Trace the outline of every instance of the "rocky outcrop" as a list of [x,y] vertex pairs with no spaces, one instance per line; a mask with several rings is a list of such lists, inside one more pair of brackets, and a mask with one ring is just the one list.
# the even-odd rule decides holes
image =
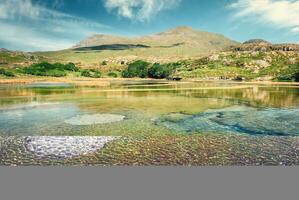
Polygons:
[[265,40],[261,39],[252,39],[247,41],[246,41],[242,44],[271,44],[271,43]]
[[232,48],[233,51],[257,51],[261,52],[272,51],[299,51],[299,45],[297,44],[273,44],[261,42],[262,43],[243,43],[242,45],[234,46]]

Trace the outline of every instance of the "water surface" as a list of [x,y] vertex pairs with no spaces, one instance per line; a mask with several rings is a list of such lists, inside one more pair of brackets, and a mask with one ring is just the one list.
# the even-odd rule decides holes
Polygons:
[[[78,87],[68,84],[39,83],[23,85],[0,85],[0,135],[129,135],[160,135],[216,133],[221,134],[276,135],[299,135],[298,131],[299,87],[294,85],[276,85],[272,86],[223,82],[198,82],[138,81],[114,81],[110,86],[100,87]],[[125,115],[125,120],[106,124],[74,125],[65,122],[71,118],[82,115],[106,114]],[[275,123],[276,119],[280,124]],[[231,108],[239,108],[234,110]]]

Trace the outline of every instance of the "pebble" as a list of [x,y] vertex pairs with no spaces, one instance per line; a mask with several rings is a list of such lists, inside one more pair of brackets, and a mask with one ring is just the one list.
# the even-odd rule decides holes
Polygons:
[[28,151],[39,157],[44,157],[53,156],[61,158],[70,158],[76,156],[90,154],[95,152],[104,147],[104,145],[111,141],[112,141],[119,137],[107,136],[51,136],[29,136],[25,138],[25,146]]

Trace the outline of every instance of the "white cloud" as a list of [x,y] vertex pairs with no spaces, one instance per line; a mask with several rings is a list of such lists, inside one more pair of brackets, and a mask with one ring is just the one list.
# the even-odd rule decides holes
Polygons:
[[109,29],[109,27],[89,20],[44,7],[41,5],[32,3],[32,0],[0,0],[0,43],[5,44],[16,49],[29,51],[36,50],[58,50],[68,48],[72,46],[83,38],[100,31],[104,29]]
[[1,31],[0,32],[0,42],[7,44],[10,47],[14,48],[18,48],[18,50],[42,50],[46,51],[62,49],[68,48],[72,46],[73,45],[72,41],[69,41],[64,39],[54,38],[50,38],[39,32],[31,29],[25,26],[9,24],[4,22],[0,22]]
[[172,9],[176,7],[180,4],[181,0],[103,0],[104,4],[104,5],[109,11],[116,10],[119,16],[133,20],[144,21],[148,21],[152,19],[156,14],[164,10]]
[[0,3],[0,19],[14,19],[22,17],[25,17],[33,19],[37,19],[53,17],[71,17],[71,15],[66,14],[52,10],[36,4],[34,5],[31,0],[1,0]]
[[236,2],[231,4],[232,5],[228,6],[236,11],[235,17],[239,18],[248,17],[254,17],[254,20],[261,23],[268,24],[275,26],[279,28],[287,28],[293,33],[299,33],[299,0],[237,0]]
[[290,30],[294,33],[299,33],[299,27],[295,27]]

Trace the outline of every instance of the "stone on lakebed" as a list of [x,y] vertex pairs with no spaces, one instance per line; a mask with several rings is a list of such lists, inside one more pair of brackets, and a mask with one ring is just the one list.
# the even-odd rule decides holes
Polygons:
[[65,124],[66,123],[73,125],[88,125],[99,124],[103,124],[122,121],[125,119],[125,116],[121,115],[113,114],[87,114],[85,115],[81,115],[65,120]]
[[45,157],[52,156],[60,158],[69,158],[82,155],[90,154],[94,153],[105,146],[105,144],[114,140],[119,137],[113,136],[29,136],[24,138],[26,150],[38,157]]

